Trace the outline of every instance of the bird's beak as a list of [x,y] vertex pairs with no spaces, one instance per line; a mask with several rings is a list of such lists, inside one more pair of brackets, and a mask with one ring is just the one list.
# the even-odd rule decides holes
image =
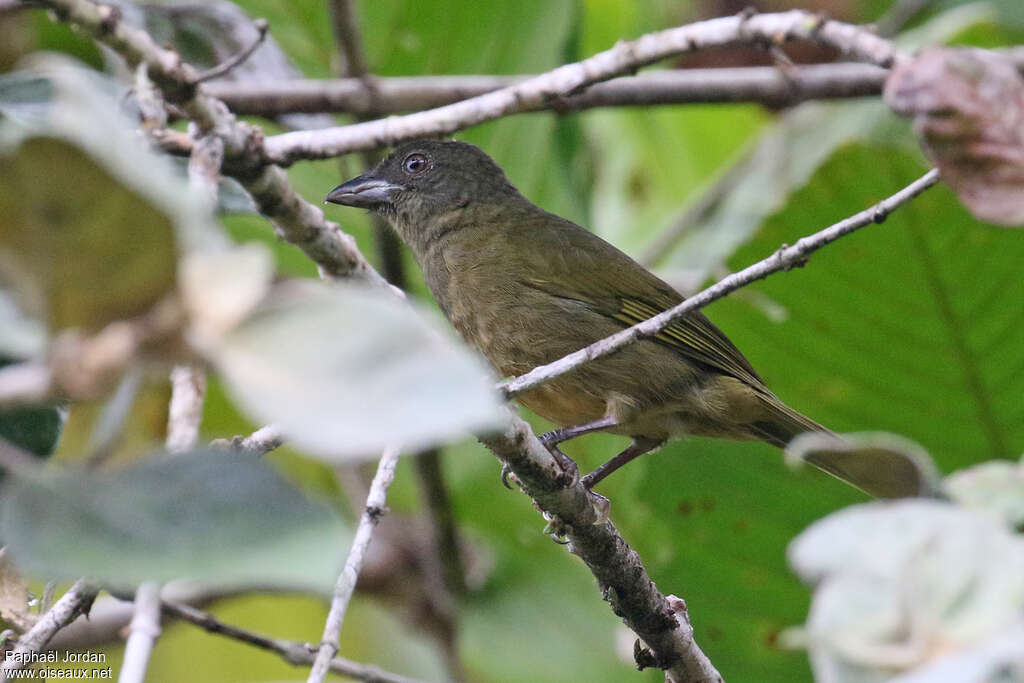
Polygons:
[[369,174],[363,174],[336,187],[325,198],[327,202],[354,207],[367,208],[373,208],[382,204],[390,204],[396,192],[403,190],[402,186],[393,184]]

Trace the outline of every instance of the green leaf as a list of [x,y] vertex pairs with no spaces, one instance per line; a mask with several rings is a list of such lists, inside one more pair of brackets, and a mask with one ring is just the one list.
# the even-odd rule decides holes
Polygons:
[[76,326],[95,328],[112,321],[140,314],[174,287],[177,246],[193,247],[216,239],[209,208],[174,170],[172,164],[149,149],[138,136],[134,123],[122,114],[112,81],[64,60],[53,57],[34,59],[32,67],[18,76],[38,91],[45,81],[53,91],[46,97],[40,96],[38,106],[51,101],[44,113],[0,121],[0,213],[7,219],[0,223],[0,282],[14,288],[26,312],[57,329]]
[[0,511],[0,532],[20,569],[52,580],[88,576],[123,589],[145,580],[196,579],[224,585],[271,585],[325,588],[339,565],[349,534],[337,517],[324,506],[312,502],[280,477],[266,461],[249,456],[219,451],[200,451],[153,458],[121,470],[52,471],[31,477],[12,477],[4,486]]
[[55,329],[67,327],[96,328],[114,320],[140,315],[174,287],[176,253],[171,219],[118,180],[104,166],[77,147],[59,139],[38,137],[26,141],[0,162],[0,214],[8,219],[0,223],[0,273],[20,290],[34,293],[43,310],[32,311]]
[[0,437],[27,451],[42,457],[46,457],[52,454],[60,437],[65,420],[58,408],[48,407],[32,407],[0,410]]
[[331,286],[310,282],[282,285],[246,320],[211,345],[208,352],[237,404],[257,421],[278,423],[289,441],[319,457],[332,461],[375,457],[388,445],[400,445],[411,452],[499,424],[502,416],[491,376],[482,362],[454,341],[445,329],[428,321],[390,293],[356,286]]
[[[1024,241],[1019,234],[981,223],[970,217],[948,190],[939,186],[897,210],[883,225],[868,227],[814,254],[805,268],[767,278],[752,289],[784,313],[783,319],[763,315],[757,298],[735,296],[711,306],[707,312],[746,354],[774,391],[790,405],[837,431],[883,430],[904,435],[922,444],[945,471],[993,457],[1014,457],[1024,450],[1024,427],[1017,398],[1024,390],[1024,349],[1019,322],[1024,311],[1024,282],[1015,275],[1024,255]],[[917,163],[885,148],[856,146],[838,153],[731,262],[736,269],[765,257],[777,249],[876,202],[908,184],[925,170]]]

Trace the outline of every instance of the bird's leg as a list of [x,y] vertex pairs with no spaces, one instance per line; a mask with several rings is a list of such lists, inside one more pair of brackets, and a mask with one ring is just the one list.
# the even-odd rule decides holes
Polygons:
[[568,478],[568,485],[572,485],[578,477],[578,467],[576,463],[557,447],[560,443],[579,436],[616,426],[618,422],[612,417],[605,417],[584,424],[561,428],[539,436],[539,440],[559,462]]
[[584,424],[561,428],[544,434],[539,437],[542,443],[547,447],[553,446],[570,439],[607,428],[616,426],[618,423],[614,417],[607,416]]
[[638,436],[630,446],[582,478],[582,483],[588,490],[619,468],[639,456],[651,451],[663,444],[664,440],[651,439]]

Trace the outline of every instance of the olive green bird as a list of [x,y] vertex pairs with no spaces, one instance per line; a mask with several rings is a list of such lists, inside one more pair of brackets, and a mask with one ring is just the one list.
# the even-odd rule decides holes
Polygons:
[[[684,301],[679,293],[614,246],[584,228],[535,206],[513,186],[500,166],[478,148],[468,143],[421,140],[403,144],[371,171],[337,186],[326,198],[328,202],[368,209],[385,217],[413,253],[440,308],[464,339],[481,352],[502,376],[517,376],[647,319]],[[556,444],[584,433],[603,431],[633,438],[632,446],[582,479],[590,488],[619,466],[677,436],[694,435],[740,440],[762,440],[783,449],[798,434],[828,430],[792,409],[771,392],[741,352],[702,312],[694,312],[669,325],[658,336],[638,342],[519,395],[518,401],[562,428],[540,437],[552,452],[566,461]],[[902,484],[846,456],[817,455],[812,464],[874,495],[915,495],[914,483]]]

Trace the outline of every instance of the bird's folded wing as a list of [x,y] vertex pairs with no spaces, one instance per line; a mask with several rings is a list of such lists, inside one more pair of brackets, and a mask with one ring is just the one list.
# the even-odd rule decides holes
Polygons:
[[[736,378],[753,387],[763,387],[763,382],[748,361],[724,334],[705,316],[698,311],[674,321],[652,339],[668,346],[689,360],[697,362],[713,370]],[[549,279],[529,278],[523,284],[559,297],[578,301],[595,311],[628,327],[644,321],[682,301],[682,297],[654,276],[643,272],[668,291],[661,291],[652,287],[649,297],[656,300],[657,304],[636,296],[630,296],[608,290],[589,292],[573,291]]]

